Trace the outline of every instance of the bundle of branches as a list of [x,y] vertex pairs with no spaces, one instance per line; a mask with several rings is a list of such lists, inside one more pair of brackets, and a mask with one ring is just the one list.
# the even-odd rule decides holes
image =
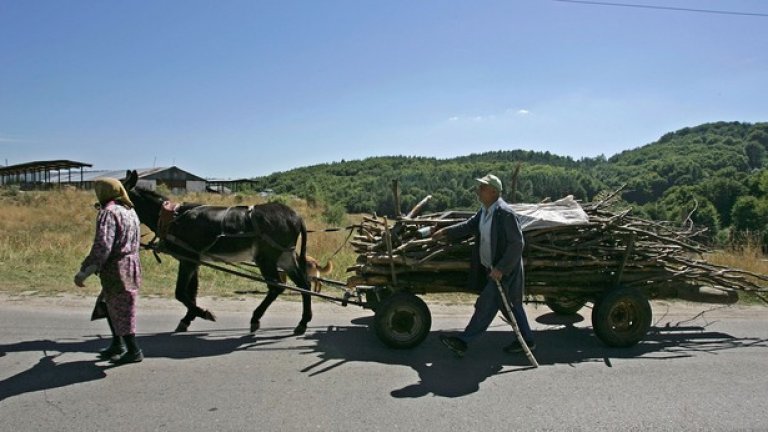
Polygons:
[[[701,258],[706,250],[696,239],[704,230],[696,231],[691,225],[683,228],[630,216],[630,211],[610,211],[606,200],[581,206],[587,217],[579,224],[523,228],[525,241],[524,256],[527,292],[534,295],[560,295],[564,292],[587,296],[596,295],[617,284],[639,288],[651,297],[685,297],[685,291],[696,290],[703,286],[725,291],[768,291],[768,277],[736,269],[709,264]],[[474,213],[453,211],[417,217],[412,213],[391,221],[381,217],[365,217],[351,243],[358,254],[357,265],[348,269],[356,274],[349,278],[350,285],[382,285],[402,287],[415,292],[450,292],[466,290],[471,250],[476,239],[471,238],[455,243],[441,243],[420,235],[419,229],[426,227],[442,228],[468,219]]]

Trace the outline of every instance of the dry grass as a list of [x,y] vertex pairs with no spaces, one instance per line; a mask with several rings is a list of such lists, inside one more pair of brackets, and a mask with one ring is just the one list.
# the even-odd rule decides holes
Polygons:
[[762,274],[768,274],[768,257],[763,255],[760,247],[744,247],[740,250],[719,251],[708,254],[706,258],[707,261],[718,265],[742,269],[753,273]]
[[[70,293],[96,294],[99,290],[98,278],[88,278],[87,288],[78,288],[71,282],[82,260],[88,254],[94,233],[96,212],[93,206],[95,198],[92,192],[70,189],[44,192],[40,191],[23,192],[0,188],[0,291],[12,293],[39,293],[43,294]],[[144,281],[142,295],[172,297],[175,285],[177,265],[176,260],[164,255],[160,265],[151,253],[146,251],[141,254]],[[203,268],[200,279],[200,296],[231,297],[238,291],[266,291],[263,284]],[[347,231],[325,233],[310,233],[308,239],[308,253],[324,263],[344,241]],[[198,202],[214,205],[247,205],[263,203],[264,199],[251,195],[224,196],[209,194],[191,194],[172,197],[175,201]],[[288,204],[304,217],[309,230],[329,227],[321,218],[324,208],[308,206],[305,201],[285,198]],[[356,256],[348,246],[333,258],[335,268],[330,279],[346,280],[346,268],[354,263]],[[143,227],[147,236],[144,241],[151,239],[151,233]]]
[[[750,243],[741,248],[724,251],[719,251],[708,254],[705,258],[708,262],[722,266],[741,269],[752,273],[764,275],[768,274],[768,258],[763,254],[761,245]],[[748,303],[765,303],[759,297],[747,293],[740,296],[741,299]]]

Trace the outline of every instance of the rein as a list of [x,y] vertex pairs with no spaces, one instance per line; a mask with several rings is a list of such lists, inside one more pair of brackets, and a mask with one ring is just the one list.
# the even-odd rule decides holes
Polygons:
[[[356,225],[353,225],[343,228],[349,231],[345,239],[342,243],[336,250],[328,259],[329,260],[333,259],[348,243],[354,231],[357,226]],[[327,232],[340,231],[342,228],[332,228],[328,229],[319,231],[306,231],[309,232]]]

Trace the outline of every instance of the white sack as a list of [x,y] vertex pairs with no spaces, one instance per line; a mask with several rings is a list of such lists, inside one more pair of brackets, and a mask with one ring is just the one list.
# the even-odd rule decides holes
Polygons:
[[510,204],[517,214],[522,230],[527,231],[555,226],[568,225],[581,225],[589,223],[589,217],[572,195],[567,196],[554,202],[535,204]]

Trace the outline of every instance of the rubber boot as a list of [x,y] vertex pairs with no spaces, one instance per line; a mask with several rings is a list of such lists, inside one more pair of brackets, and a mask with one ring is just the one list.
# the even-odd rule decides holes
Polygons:
[[142,350],[138,346],[134,334],[130,334],[122,337],[125,342],[127,348],[127,352],[117,357],[113,357],[110,361],[115,365],[120,365],[130,363],[135,363],[143,361],[143,354]]
[[106,319],[110,329],[112,336],[112,341],[110,345],[105,349],[99,351],[98,358],[104,360],[110,359],[114,357],[119,357],[126,353],[127,349],[126,348],[125,343],[122,337],[117,335],[116,334],[113,323],[108,314],[107,315]]

